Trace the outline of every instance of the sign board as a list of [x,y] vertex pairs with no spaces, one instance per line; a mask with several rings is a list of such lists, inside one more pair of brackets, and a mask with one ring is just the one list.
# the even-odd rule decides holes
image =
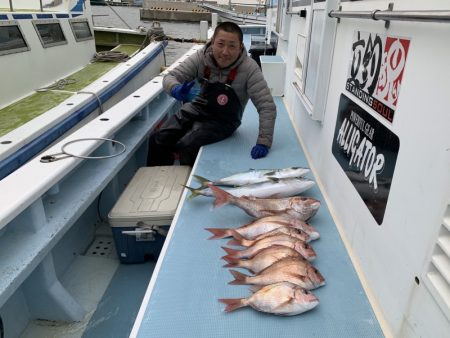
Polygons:
[[398,137],[360,106],[345,95],[341,94],[332,148],[332,153],[364,202],[378,224],[382,224],[395,168],[400,143]]

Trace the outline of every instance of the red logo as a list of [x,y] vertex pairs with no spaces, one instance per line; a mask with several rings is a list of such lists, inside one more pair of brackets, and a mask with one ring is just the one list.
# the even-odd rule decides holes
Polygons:
[[228,99],[227,95],[223,94],[222,94],[217,97],[217,103],[222,106],[226,105],[228,101]]

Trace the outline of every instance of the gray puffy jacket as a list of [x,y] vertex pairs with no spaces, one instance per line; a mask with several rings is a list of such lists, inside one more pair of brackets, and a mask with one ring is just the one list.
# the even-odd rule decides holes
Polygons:
[[253,59],[249,57],[245,48],[243,50],[241,55],[235,63],[226,68],[220,69],[216,66],[212,56],[211,44],[209,42],[206,46],[189,57],[166,75],[163,80],[163,86],[165,91],[170,94],[170,91],[174,85],[193,80],[203,78],[205,66],[206,65],[211,69],[210,82],[226,82],[227,77],[230,70],[238,66],[237,75],[231,86],[236,93],[242,106],[244,108],[250,98],[257,109],[259,116],[259,131],[256,143],[265,145],[269,147],[272,145],[274,127],[276,116],[276,107],[266,82],[258,65]]

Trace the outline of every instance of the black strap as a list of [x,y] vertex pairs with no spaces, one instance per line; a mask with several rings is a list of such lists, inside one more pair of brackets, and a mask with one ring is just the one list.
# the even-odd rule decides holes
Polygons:
[[[232,69],[231,69],[228,75],[226,83],[227,85],[231,85],[231,84],[235,79],[237,75],[237,67]],[[204,70],[204,78],[207,80],[209,80],[211,75],[211,71],[210,67],[206,66]]]

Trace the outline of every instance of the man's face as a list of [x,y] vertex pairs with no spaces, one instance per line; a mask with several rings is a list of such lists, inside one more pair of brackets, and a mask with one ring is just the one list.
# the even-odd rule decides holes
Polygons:
[[225,31],[221,30],[216,33],[216,35],[212,41],[212,49],[214,58],[220,68],[224,68],[229,66],[233,63],[239,58],[242,48],[242,44],[240,43],[238,34]]

